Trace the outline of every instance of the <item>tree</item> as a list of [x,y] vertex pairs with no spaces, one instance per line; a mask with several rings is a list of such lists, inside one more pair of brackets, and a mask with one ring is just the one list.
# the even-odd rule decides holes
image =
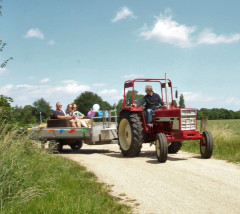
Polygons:
[[237,110],[234,114],[234,118],[236,119],[240,119],[240,109],[238,112]]
[[2,123],[3,121],[10,122],[12,121],[12,114],[11,107],[10,103],[14,101],[13,100],[11,97],[3,96],[5,95],[0,95],[0,122]]
[[[0,66],[2,69],[5,68],[8,62],[9,61],[13,59],[11,56],[10,58],[9,58],[2,63],[1,62]],[[0,41],[0,52],[2,52],[4,48],[7,44],[8,43],[3,43],[1,39]]]
[[227,119],[234,119],[234,112],[232,110],[228,110],[227,114],[226,112]]
[[201,120],[200,119],[203,117],[203,114],[201,110],[198,110],[197,113],[197,119]]
[[96,94],[92,92],[86,91],[78,96],[74,101],[74,103],[76,103],[78,107],[79,111],[86,115],[90,109],[91,109],[94,104],[99,104],[101,110],[110,110],[112,108],[110,104],[107,102],[102,100],[102,98]]
[[226,119],[240,119],[240,111],[233,112],[235,111],[225,109],[223,108],[219,109],[215,108],[211,109],[201,108],[197,113],[198,119],[201,119],[202,116],[207,116],[209,120],[213,120]]
[[47,119],[52,112],[51,106],[50,106],[49,102],[48,102],[43,98],[41,98],[37,100],[33,103],[33,107],[34,106],[36,110],[36,114],[34,115],[38,115],[38,119],[41,111],[41,114],[43,121]]
[[[140,94],[138,94],[138,91],[134,90],[134,103],[136,104],[138,103],[143,99],[144,95]],[[128,91],[126,95],[125,105],[128,106],[131,104],[132,104],[132,91]],[[123,105],[123,99],[121,99],[116,106],[117,111],[119,112]]]
[[[10,58],[9,58],[2,63],[0,64],[0,68],[2,68],[3,70],[4,66],[5,68],[8,62],[9,61],[13,59],[11,56]],[[1,41],[0,39],[0,52],[2,52],[4,48],[7,44],[8,43],[3,43],[2,39]],[[2,5],[0,2],[0,17],[2,14]],[[1,3],[2,0],[0,0]]]
[[185,108],[184,98],[183,94],[180,95],[179,106],[181,108]]
[[174,99],[172,103],[171,101],[171,106],[173,102],[173,107],[174,105],[176,108],[177,104],[176,99],[175,101]]
[[22,125],[23,126],[27,124],[27,125],[32,124],[36,124],[39,120],[39,114],[38,116],[36,112],[37,112],[36,108],[30,105],[23,106],[25,107],[23,109],[21,106],[16,106],[12,108],[12,115],[14,122],[15,122]]
[[23,108],[20,106],[16,105],[15,107],[12,107],[12,116],[15,121],[18,122],[22,121],[23,116],[22,115]]
[[[0,3],[0,17],[2,14],[2,10],[1,12],[2,8],[2,4]],[[0,2],[2,2],[2,0],[0,0]]]
[[22,122],[26,123],[27,124],[33,124],[37,123],[36,112],[36,108],[30,105],[26,105],[22,110]]

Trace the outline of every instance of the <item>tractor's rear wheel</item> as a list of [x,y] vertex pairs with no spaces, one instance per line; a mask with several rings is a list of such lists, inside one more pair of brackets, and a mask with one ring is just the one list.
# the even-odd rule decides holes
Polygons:
[[162,133],[158,133],[156,137],[155,145],[156,149],[156,153],[158,160],[158,162],[162,163],[166,162],[168,153],[168,146],[165,134]]
[[209,159],[211,157],[213,149],[213,139],[211,133],[207,131],[204,131],[203,134],[203,138],[200,142],[200,149],[201,157],[205,159]]
[[171,154],[175,154],[176,153],[181,149],[182,145],[182,141],[175,141],[171,142],[171,143],[168,147],[168,153]]
[[122,112],[122,113],[119,120],[118,127],[118,142],[121,151],[124,156],[133,157],[135,157],[139,155],[142,147],[143,139],[143,132],[142,123],[138,114],[129,112]]

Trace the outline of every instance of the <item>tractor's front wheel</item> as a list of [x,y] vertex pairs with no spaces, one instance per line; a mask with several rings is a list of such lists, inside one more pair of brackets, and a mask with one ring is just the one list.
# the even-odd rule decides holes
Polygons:
[[156,153],[158,160],[158,162],[162,163],[166,162],[168,153],[168,147],[167,140],[165,134],[162,133],[158,133],[156,137],[155,145],[156,149]]
[[143,139],[143,130],[141,121],[139,116],[135,113],[127,112],[123,112],[120,116],[120,117],[118,125],[118,138],[120,149],[123,155],[126,156],[131,157],[135,157],[139,155],[142,147]]
[[209,159],[211,157],[213,149],[213,139],[211,133],[207,131],[204,131],[203,134],[203,138],[200,142],[200,149],[201,157],[205,159]]

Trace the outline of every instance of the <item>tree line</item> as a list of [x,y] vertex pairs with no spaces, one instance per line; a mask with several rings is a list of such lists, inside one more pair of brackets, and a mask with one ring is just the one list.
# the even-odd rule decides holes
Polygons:
[[[32,105],[18,106],[12,107],[11,104],[14,100],[10,97],[0,95],[0,122],[4,121],[8,122],[24,124],[35,124],[39,123],[41,114],[43,122],[46,122],[50,115],[54,110],[47,101],[43,98],[37,99]],[[120,99],[117,104],[112,105],[102,99],[101,97],[94,93],[89,91],[86,91],[74,99],[72,103],[76,103],[79,109],[83,114],[87,115],[87,113],[92,107],[96,103],[100,105],[101,110],[116,110],[118,113],[122,107],[124,99]],[[218,109],[218,108],[209,109],[205,108],[202,108],[197,111],[197,118],[200,119],[204,116],[207,116],[209,120],[232,119],[240,119],[240,111],[235,111],[229,110],[222,108]],[[132,102],[132,91],[128,91],[126,95],[126,105],[130,105]],[[140,94],[135,90],[134,103],[140,102],[144,95]],[[183,95],[181,93],[179,104],[180,109],[185,107]],[[174,105],[176,106],[178,102],[174,101]]]
[[212,108],[214,109],[201,108],[201,109],[197,111],[197,115],[198,119],[202,118],[204,116],[208,117],[209,120],[213,120],[228,119],[240,119],[240,109],[239,111],[235,111],[229,110],[222,108]]
[[[49,103],[43,98],[37,99],[32,105],[18,106],[12,107],[11,104],[14,100],[10,97],[5,96],[0,94],[0,123],[4,122],[11,123],[18,123],[23,125],[26,124],[36,124],[40,122],[40,113],[42,118],[42,122],[46,122],[46,121],[50,116],[50,114],[56,109],[52,109]],[[76,103],[79,109],[83,114],[87,115],[87,113],[92,107],[96,103],[100,105],[101,109],[106,110],[110,110],[115,108],[115,105],[111,106],[108,102],[103,100],[100,96],[92,92],[86,91],[74,99],[72,103]]]

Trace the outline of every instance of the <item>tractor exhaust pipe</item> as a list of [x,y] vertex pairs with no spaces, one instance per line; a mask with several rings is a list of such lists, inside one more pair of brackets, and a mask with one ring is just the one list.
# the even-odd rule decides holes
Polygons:
[[166,72],[165,74],[165,87],[166,97],[166,101],[167,109],[169,109],[169,96],[168,91],[169,93],[168,87],[167,74]]

